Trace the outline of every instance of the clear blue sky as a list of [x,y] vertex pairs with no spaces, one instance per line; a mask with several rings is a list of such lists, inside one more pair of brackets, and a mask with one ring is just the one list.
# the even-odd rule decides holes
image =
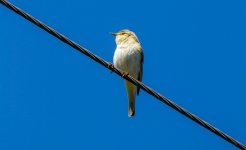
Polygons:
[[[145,149],[162,150],[178,149],[191,150],[235,150],[235,147],[165,105],[149,95],[142,91],[137,99],[136,108],[136,116],[128,119],[127,112],[127,98],[123,80],[103,67],[58,40],[1,5],[0,6],[0,113],[0,150],[65,150],[69,149],[78,150],[84,149],[127,150]],[[23,1],[11,0],[12,3],[96,54],[108,61],[112,61],[115,45],[114,38],[108,33],[124,29],[131,29],[136,33],[143,47],[145,56],[143,82],[181,106],[215,126],[246,145],[246,27],[246,2],[242,0],[237,1],[221,0],[200,0],[144,1],[134,1],[130,0],[120,1],[111,0],[105,1],[96,0],[84,1]]]

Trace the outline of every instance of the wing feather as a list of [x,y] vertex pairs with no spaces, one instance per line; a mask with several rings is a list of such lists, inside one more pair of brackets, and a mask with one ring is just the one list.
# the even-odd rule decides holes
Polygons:
[[[141,56],[140,65],[140,72],[138,74],[138,81],[142,82],[140,81],[142,81],[143,73],[143,68],[144,54],[142,48],[140,47],[141,48],[137,51],[139,52]],[[140,89],[141,88],[137,87],[137,95],[139,95]]]

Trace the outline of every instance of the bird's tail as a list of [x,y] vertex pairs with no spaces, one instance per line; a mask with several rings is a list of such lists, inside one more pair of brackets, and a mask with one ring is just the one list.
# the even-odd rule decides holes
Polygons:
[[128,97],[128,116],[130,117],[134,116],[135,112],[135,102],[136,90],[136,86],[129,82],[130,81],[124,81],[126,82],[126,86]]

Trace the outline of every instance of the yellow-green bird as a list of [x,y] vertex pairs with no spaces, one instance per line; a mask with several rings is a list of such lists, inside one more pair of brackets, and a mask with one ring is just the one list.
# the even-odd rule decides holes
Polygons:
[[[113,59],[114,66],[122,71],[124,75],[128,75],[128,74],[134,78],[140,81],[142,81],[143,71],[143,62],[144,56],[142,48],[138,39],[135,33],[129,30],[122,30],[116,33],[111,33],[116,37],[115,39],[117,47],[116,48]],[[136,92],[139,96],[139,92],[140,88],[138,88],[133,84],[128,81],[125,80],[126,87],[128,96],[128,115],[129,117],[134,116],[135,112],[135,100]]]

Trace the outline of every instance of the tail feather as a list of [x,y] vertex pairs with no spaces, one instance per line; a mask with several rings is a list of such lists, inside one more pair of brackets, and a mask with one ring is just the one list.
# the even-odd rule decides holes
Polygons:
[[126,85],[128,97],[128,116],[131,117],[135,115],[135,102],[136,90],[136,86],[131,83],[128,81],[126,81]]

